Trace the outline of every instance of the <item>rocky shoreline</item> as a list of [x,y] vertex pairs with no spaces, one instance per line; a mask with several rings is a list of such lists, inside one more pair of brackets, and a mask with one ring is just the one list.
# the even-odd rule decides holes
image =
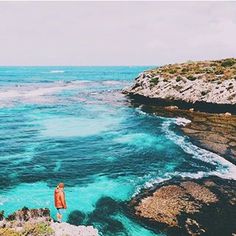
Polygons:
[[184,134],[188,136],[192,142],[198,146],[213,152],[223,157],[234,164],[236,164],[236,115],[230,115],[227,113],[216,114],[212,113],[208,113],[191,110],[186,110],[180,109],[175,106],[170,106],[164,107],[153,105],[144,105],[134,100],[135,101],[130,101],[132,106],[139,107],[145,112],[157,115],[157,116],[170,117],[176,118],[177,117],[182,117],[192,121],[184,126],[180,126],[180,128]]
[[236,112],[236,59],[232,58],[228,59],[211,61],[190,62],[179,64],[166,65],[161,67],[143,72],[135,79],[135,83],[130,87],[123,90],[124,93],[136,99],[142,100],[143,102],[154,103],[158,105],[176,105],[182,108],[189,108],[193,107],[197,110],[212,112]]
[[234,221],[236,218],[236,181],[223,179],[214,176],[198,179],[173,179],[162,183],[155,186],[150,189],[144,189],[129,202],[129,205],[133,210],[134,217],[138,220],[158,233],[163,232],[169,235],[234,235],[236,232],[236,226]]
[[6,217],[4,217],[4,211],[0,211],[0,235],[9,236],[69,236],[98,236],[98,230],[90,226],[82,226],[84,225],[77,226],[66,223],[58,223],[53,220],[50,215],[50,210],[46,208],[34,209],[29,209],[25,207],[21,209]]
[[[132,106],[137,107],[146,113],[150,113],[158,116],[175,118],[179,117],[187,119],[185,124],[180,124],[180,129],[196,145],[213,152],[223,157],[234,164],[236,164],[236,59],[223,59],[225,60],[198,62],[191,62],[180,64],[169,65],[141,73],[135,81],[134,85],[129,88],[122,90],[124,94],[128,95],[128,101]],[[198,179],[182,178],[174,178],[156,185],[148,189],[144,189],[129,202],[134,218],[157,233],[165,233],[169,235],[236,235],[236,228],[235,224],[236,214],[236,181],[213,176]]]
[[160,116],[175,117],[183,117],[188,119],[192,122],[181,128],[186,135],[190,137],[191,141],[201,147],[216,153],[222,156],[236,165],[236,58],[225,59],[212,61],[190,62],[179,64],[168,65],[142,72],[135,80],[135,84],[130,87],[123,90],[123,93],[127,95],[132,105],[137,106],[142,106],[142,109]]

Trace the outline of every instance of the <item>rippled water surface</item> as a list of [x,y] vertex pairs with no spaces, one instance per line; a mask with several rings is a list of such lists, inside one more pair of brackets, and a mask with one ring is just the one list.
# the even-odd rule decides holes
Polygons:
[[55,210],[53,204],[53,191],[58,182],[65,182],[65,188],[68,207],[65,216],[70,223],[92,224],[99,229],[102,235],[117,235],[148,236],[157,234],[141,225],[129,215],[125,203],[142,188],[175,176],[184,176],[199,177],[210,174],[232,177],[235,169],[231,164],[214,154],[194,146],[179,130],[177,125],[178,119],[167,119],[142,112],[141,108],[133,108],[127,99],[121,93],[121,89],[131,84],[134,78],[148,67],[1,67],[0,72],[0,206],[8,214],[24,206],[32,208],[49,207],[55,216]]

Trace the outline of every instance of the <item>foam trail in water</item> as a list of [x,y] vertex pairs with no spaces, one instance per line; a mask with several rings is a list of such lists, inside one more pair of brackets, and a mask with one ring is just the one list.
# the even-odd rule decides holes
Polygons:
[[143,111],[142,110],[142,106],[141,106],[137,108],[136,107],[135,111],[140,114],[146,116],[150,116],[152,115],[147,113]]
[[49,73],[55,74],[60,73],[64,73],[66,71],[62,70],[51,70]]
[[[236,166],[222,157],[216,154],[192,144],[186,136],[182,136],[178,135],[170,129],[170,125],[174,122],[175,124],[177,119],[169,119],[163,122],[162,127],[162,129],[166,135],[168,139],[172,140],[174,143],[181,147],[183,151],[187,153],[192,155],[192,157],[212,164],[217,166],[217,171],[216,171],[210,173],[219,176],[223,178],[236,179]],[[209,176],[209,171],[208,174]]]
[[184,136],[177,135],[175,132],[170,129],[171,124],[184,125],[192,121],[183,118],[179,118],[171,119],[173,118],[166,119],[166,117],[162,125],[162,129],[168,139],[169,139],[182,148],[183,151],[193,156],[192,157],[211,164],[216,166],[216,171],[211,171],[205,172],[203,171],[199,171],[195,173],[187,172],[179,172],[175,171],[166,173],[158,177],[152,178],[143,185],[138,187],[133,195],[134,196],[140,192],[142,188],[150,188],[155,185],[162,182],[166,181],[178,176],[184,178],[192,178],[196,179],[213,175],[223,178],[230,179],[236,179],[236,166],[222,157],[218,155],[207,150],[201,148],[194,145],[189,141],[188,137]]
[[132,197],[134,197],[138,194],[139,194],[142,189],[147,189],[151,188],[157,184],[170,180],[175,177],[190,178],[194,179],[198,179],[214,175],[223,178],[227,178],[231,179],[231,174],[226,176],[225,173],[221,173],[218,171],[208,171],[210,172],[199,171],[195,173],[185,172],[179,172],[175,171],[173,172],[164,174],[162,177],[156,177],[149,180],[143,185],[139,186],[136,190]]
[[48,84],[44,85],[46,84],[39,83],[27,85],[27,84],[20,86],[12,86],[0,88],[0,106],[8,106],[13,103],[17,101],[17,103],[21,102],[22,103],[38,103],[36,104],[47,103],[56,102],[55,98],[56,97],[52,95],[55,95],[65,90],[74,90],[83,88],[88,86],[85,81],[68,82],[60,81],[56,81],[56,82]]
[[126,134],[122,136],[115,138],[113,141],[118,143],[130,145],[128,146],[134,146],[138,149],[148,148],[152,148],[154,147],[158,150],[162,150],[166,148],[162,142],[162,136],[155,136],[145,133],[129,133],[131,134]]

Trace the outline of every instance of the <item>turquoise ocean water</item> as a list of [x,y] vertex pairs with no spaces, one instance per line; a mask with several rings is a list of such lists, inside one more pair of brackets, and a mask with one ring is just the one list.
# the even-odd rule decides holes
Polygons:
[[178,124],[182,118],[166,118],[144,113],[140,107],[133,108],[126,97],[121,93],[121,89],[132,84],[133,79],[141,72],[150,67],[0,67],[0,208],[9,214],[16,210],[25,206],[30,208],[49,207],[55,216],[53,201],[53,191],[58,182],[64,182],[68,208],[65,214],[65,220],[75,224],[81,224],[94,225],[102,235],[122,235],[139,236],[159,235],[151,230],[143,226],[129,215],[125,203],[142,188],[175,177],[182,176],[198,178],[207,175],[213,174],[230,178],[235,176],[235,167],[217,155],[195,146],[180,132]]

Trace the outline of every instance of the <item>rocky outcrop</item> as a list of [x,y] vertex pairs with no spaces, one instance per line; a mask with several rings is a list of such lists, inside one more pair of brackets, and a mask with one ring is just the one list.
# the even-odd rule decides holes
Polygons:
[[25,207],[22,209],[17,211],[5,218],[4,217],[4,211],[0,212],[0,235],[9,236],[21,236],[25,235],[32,236],[66,236],[64,235],[71,236],[98,236],[98,230],[90,226],[77,226],[66,223],[58,223],[54,222],[52,218],[50,217],[50,213],[49,209],[45,208],[35,209],[29,209]]
[[186,180],[171,180],[148,190],[144,190],[138,195],[131,200],[130,205],[133,207],[136,217],[143,219],[146,224],[154,229],[158,228],[170,235],[231,235],[236,232],[236,227],[234,221],[236,217],[236,181],[221,179],[217,177],[210,177],[197,180],[190,179]]
[[157,101],[165,103],[171,101],[176,103],[170,103],[167,105],[182,105],[175,102],[180,101],[178,102],[187,103],[198,105],[198,107],[200,102],[204,105],[208,104],[235,105],[236,103],[236,59],[223,59],[225,60],[196,62],[190,62],[179,64],[167,65],[141,73],[136,79],[134,85],[124,90],[123,92],[131,96],[141,97],[150,99],[154,99]]
[[33,209],[29,209],[25,207],[20,210],[17,211],[12,214],[9,215],[6,219],[7,222],[11,222],[16,221],[20,223],[21,222],[23,222],[31,220],[43,220],[48,221],[51,219],[50,216],[50,210],[47,208]]
[[193,121],[180,129],[191,138],[192,142],[196,143],[197,145],[214,152],[224,157],[228,160],[235,164],[236,164],[236,115],[229,116],[225,115],[212,115],[201,113],[196,113],[192,115],[191,121]]

